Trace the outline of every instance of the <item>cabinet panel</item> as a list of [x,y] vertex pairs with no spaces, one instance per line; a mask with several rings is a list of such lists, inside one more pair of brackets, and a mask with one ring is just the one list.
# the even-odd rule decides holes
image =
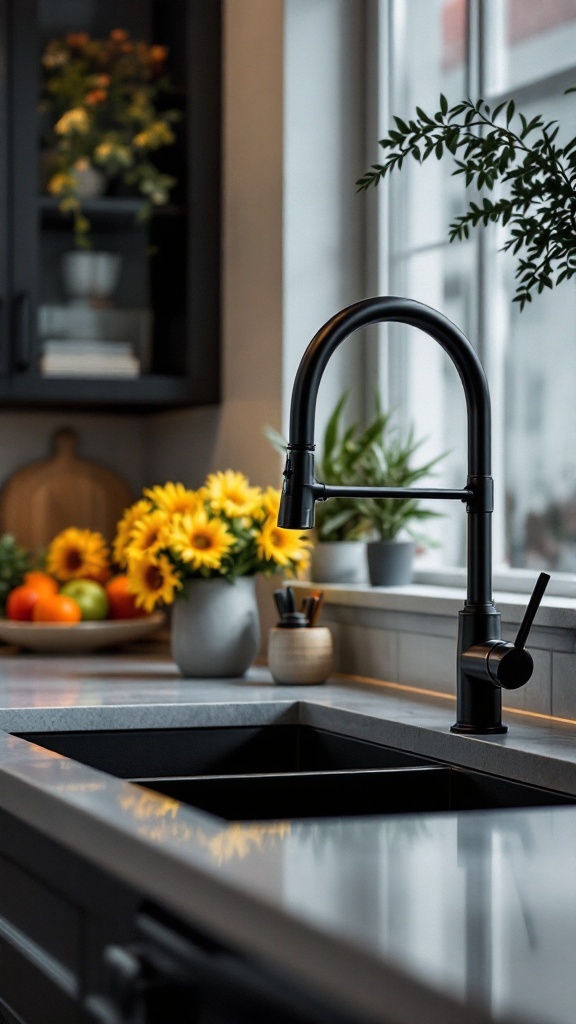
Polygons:
[[[11,321],[0,356],[0,400],[4,406],[143,410],[216,403],[219,399],[220,301],[220,210],[221,0],[63,0],[5,0],[0,5],[0,31],[8,41],[8,106],[0,114],[8,123],[7,173],[3,175],[0,151],[0,180],[8,186],[9,243],[0,254],[0,303],[3,291],[2,258],[10,268],[5,305]],[[173,182],[160,205],[148,204],[148,196],[159,198],[149,181],[143,194],[139,180],[127,180],[143,163],[132,120],[125,141],[117,126],[149,104],[159,113],[148,132],[173,110],[173,140],[157,147],[148,141],[145,162]],[[118,106],[129,86],[106,71],[117,59],[109,40],[120,31],[126,40],[118,43],[118,59],[144,60],[155,49],[168,54],[159,79],[167,78],[169,90],[156,93],[134,71],[131,96],[145,98]],[[75,246],[74,217],[62,180],[87,172],[100,176],[95,195],[74,195],[90,230],[77,238],[88,241],[88,249]],[[88,128],[66,131],[62,126],[71,109],[58,119],[63,70],[84,68],[73,116]],[[104,146],[115,146],[128,162],[98,164]],[[109,97],[111,115],[97,114]],[[84,50],[69,39],[88,40]],[[71,167],[65,146],[76,160]],[[99,60],[105,70],[96,75]]]

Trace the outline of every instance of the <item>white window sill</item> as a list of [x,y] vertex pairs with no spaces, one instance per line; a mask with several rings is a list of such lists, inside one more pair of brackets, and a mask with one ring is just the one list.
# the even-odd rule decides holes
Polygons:
[[[359,609],[377,609],[428,615],[456,616],[463,607],[466,595],[465,586],[444,586],[417,582],[406,586],[389,588],[373,587],[367,584],[316,584],[308,582],[297,581],[289,583],[298,593],[303,595],[319,589],[323,590],[326,604]],[[546,595],[537,613],[536,623],[540,627],[576,631],[576,598]],[[494,602],[506,623],[519,624],[524,616],[529,594],[496,589],[494,595]],[[530,577],[534,582],[536,574],[531,572]]]

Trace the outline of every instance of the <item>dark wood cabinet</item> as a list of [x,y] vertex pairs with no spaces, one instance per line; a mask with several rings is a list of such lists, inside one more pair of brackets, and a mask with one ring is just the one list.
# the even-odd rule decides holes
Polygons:
[[[0,0],[0,407],[67,408],[136,412],[216,403],[219,399],[221,211],[221,0],[44,0]],[[127,30],[133,38],[168,47],[167,69],[174,89],[170,100],[182,113],[175,127],[176,142],[157,155],[162,169],[177,180],[167,205],[155,207],[149,220],[139,218],[144,199],[130,188],[109,184],[103,195],[82,200],[82,208],[91,223],[92,252],[113,255],[117,279],[111,297],[98,301],[76,297],[68,290],[63,268],[75,246],[70,216],[61,212],[58,198],[48,194],[43,184],[40,115],[41,53],[49,40],[73,32],[87,32],[92,38],[105,37],[117,26]],[[90,342],[101,360],[117,340],[134,358],[131,372],[72,367],[70,362],[46,364],[46,351],[51,347],[67,355],[85,341]]]

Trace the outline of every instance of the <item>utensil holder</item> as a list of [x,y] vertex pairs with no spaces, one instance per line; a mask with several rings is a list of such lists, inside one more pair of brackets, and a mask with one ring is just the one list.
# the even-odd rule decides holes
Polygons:
[[301,684],[310,685],[324,683],[332,670],[333,652],[332,636],[328,627],[303,628],[299,629],[277,628],[270,629],[268,647],[268,662],[271,673],[276,683],[290,685]]

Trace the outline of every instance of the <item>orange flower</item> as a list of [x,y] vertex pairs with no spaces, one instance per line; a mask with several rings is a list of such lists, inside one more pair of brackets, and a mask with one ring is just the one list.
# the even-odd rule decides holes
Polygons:
[[96,105],[106,100],[108,94],[105,89],[98,88],[91,90],[86,94],[85,98],[85,102],[89,105]]
[[89,40],[89,35],[84,32],[77,32],[73,33],[68,33],[66,37],[66,42],[69,47],[75,49],[81,49]]
[[151,64],[160,64],[164,62],[168,55],[168,47],[161,45],[152,45],[150,47],[148,56]]
[[129,37],[129,33],[124,29],[117,28],[112,30],[110,34],[110,39],[117,43],[121,43],[126,41]]

